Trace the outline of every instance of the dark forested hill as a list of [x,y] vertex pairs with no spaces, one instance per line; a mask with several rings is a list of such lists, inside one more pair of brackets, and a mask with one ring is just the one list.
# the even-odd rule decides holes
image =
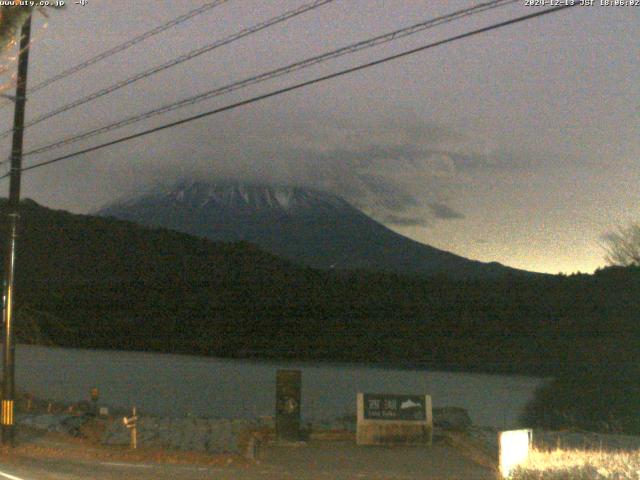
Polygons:
[[246,243],[224,244],[166,230],[146,228],[118,220],[52,211],[27,200],[23,206],[17,263],[17,330],[24,340],[43,338],[62,346],[147,350],[241,357],[249,356],[421,364],[470,370],[550,373],[571,365],[587,368],[594,364],[640,361],[640,270],[633,268],[604,270],[592,275],[525,277],[508,275],[500,278],[456,280],[443,276],[426,278],[379,273],[322,271],[299,267]]

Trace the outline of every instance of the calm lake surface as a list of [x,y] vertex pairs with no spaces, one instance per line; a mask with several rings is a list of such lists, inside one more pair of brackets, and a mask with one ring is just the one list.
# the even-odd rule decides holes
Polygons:
[[518,417],[537,386],[543,383],[543,379],[515,376],[438,372],[424,369],[408,369],[342,364],[232,360],[204,357],[130,352],[69,349],[19,345],[16,349],[16,382],[19,391],[32,393],[38,397],[61,401],[75,401],[89,398],[90,387],[97,386],[100,390],[100,404],[116,407],[137,406],[143,413],[170,416],[192,415],[213,417],[249,418],[274,414],[276,369],[294,368],[302,370],[302,415],[305,420],[328,420],[355,413],[356,392],[385,393],[426,393],[432,396],[434,407],[457,406],[467,409],[475,425],[481,426],[518,427]]

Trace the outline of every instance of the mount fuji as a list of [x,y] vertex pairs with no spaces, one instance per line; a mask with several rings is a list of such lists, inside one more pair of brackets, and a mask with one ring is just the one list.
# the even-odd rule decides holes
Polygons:
[[213,182],[181,181],[172,187],[157,189],[145,194],[110,204],[99,210],[96,215],[113,217],[147,226],[166,228],[217,241],[231,242],[246,241],[257,245],[267,251],[304,265],[321,269],[352,270],[356,269],[407,274],[442,274],[456,278],[493,277],[508,274],[524,274],[531,273],[504,266],[496,262],[486,263],[472,260],[414,241],[395,232],[371,218],[344,200],[334,195],[308,188],[231,182]]

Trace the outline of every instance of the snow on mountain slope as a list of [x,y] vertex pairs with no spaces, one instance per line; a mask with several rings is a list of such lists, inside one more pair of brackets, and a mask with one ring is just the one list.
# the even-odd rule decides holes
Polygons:
[[160,188],[145,194],[114,203],[98,211],[98,215],[111,216],[145,225],[172,229],[218,241],[249,241],[272,253],[315,268],[361,269],[403,273],[445,274],[460,277],[496,276],[508,273],[526,273],[494,263],[480,263],[412,240],[394,232],[335,195],[304,187],[263,185],[227,181],[210,183],[191,181],[182,181],[171,187]]
[[311,189],[288,186],[276,186],[252,184],[246,184],[235,182],[206,183],[191,181],[182,181],[170,188],[162,188],[141,196],[136,196],[123,201],[119,201],[104,208],[101,211],[132,206],[144,202],[165,202],[169,200],[195,208],[238,209],[245,210],[296,213],[318,209],[322,210],[347,211],[355,210],[352,206],[337,196]]

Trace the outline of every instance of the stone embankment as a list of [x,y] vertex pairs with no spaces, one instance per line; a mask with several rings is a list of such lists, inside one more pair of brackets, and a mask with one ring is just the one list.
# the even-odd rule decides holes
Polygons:
[[[140,415],[137,425],[137,442],[140,447],[159,448],[172,450],[200,452],[213,454],[224,453],[245,453],[253,432],[274,432],[274,418],[268,417],[255,420],[237,419],[220,419],[189,417],[171,418]],[[21,413],[17,417],[17,424],[36,430],[61,433],[76,436],[80,436],[83,425],[94,417],[81,410],[52,413],[44,412]],[[433,409],[435,429],[464,431],[470,427],[471,421],[466,411],[458,408]],[[131,439],[131,432],[125,425],[121,417],[103,418],[107,426],[102,435],[100,443],[111,446],[129,446]],[[310,423],[303,426],[307,432],[343,432],[348,435],[355,432],[355,416],[326,421]]]
[[[262,421],[255,421],[236,419],[211,419],[187,417],[181,418],[164,418],[143,416],[137,422],[137,442],[140,447],[157,448],[181,451],[203,452],[212,454],[225,453],[243,453],[246,443],[251,432],[269,427]],[[40,431],[67,434],[71,436],[80,436],[82,427],[96,417],[86,414],[50,413],[34,413],[30,414],[19,414],[16,419],[17,425]],[[104,419],[107,426],[102,435],[101,444],[111,446],[129,446],[131,441],[131,432],[124,424],[121,418]]]
[[[250,432],[261,428],[260,422],[240,419],[213,419],[189,417],[179,418],[141,417],[138,421],[137,428],[138,444],[146,446],[174,450],[213,453],[240,453]],[[130,430],[124,426],[123,422],[111,422],[102,438],[102,443],[106,445],[125,446],[130,444]]]
[[78,436],[81,428],[90,418],[88,415],[78,415],[63,413],[29,413],[25,414],[18,414],[16,417],[16,422],[18,426],[22,426],[41,431],[60,433],[67,434],[73,436]]

